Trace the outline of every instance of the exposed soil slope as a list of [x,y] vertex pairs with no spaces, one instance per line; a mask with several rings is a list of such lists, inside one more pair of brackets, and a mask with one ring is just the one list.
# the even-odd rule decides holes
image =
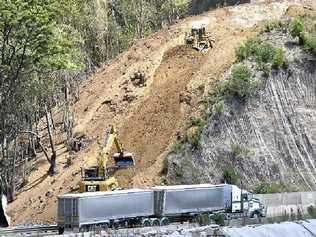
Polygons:
[[[133,152],[136,158],[136,165],[135,169],[116,172],[116,176],[123,187],[152,185],[160,182],[160,173],[163,159],[168,151],[177,132],[181,132],[183,125],[190,114],[199,112],[199,101],[216,83],[219,77],[234,61],[234,49],[238,44],[259,31],[258,25],[261,21],[279,18],[284,14],[290,3],[284,2],[264,5],[254,5],[249,4],[207,12],[200,16],[190,17],[169,28],[156,33],[148,38],[135,42],[130,49],[105,66],[88,81],[82,88],[80,100],[75,106],[76,123],[75,132],[84,134],[92,140],[91,144],[84,150],[78,153],[73,165],[65,168],[65,148],[60,144],[58,156],[58,174],[54,177],[48,177],[46,173],[48,166],[45,162],[44,158],[39,160],[38,170],[33,172],[30,178],[30,183],[26,185],[15,201],[9,205],[9,213],[13,218],[14,223],[19,223],[29,219],[39,219],[51,221],[56,220],[56,197],[60,194],[75,190],[80,179],[80,168],[95,164],[98,149],[97,140],[101,141],[110,124],[114,124],[118,128],[120,137],[128,151]],[[214,49],[209,50],[205,55],[183,46],[184,34],[195,20],[199,20],[204,17],[208,18],[210,23],[208,28],[215,36],[217,41]],[[131,84],[130,76],[139,69],[144,70],[148,79],[146,87],[136,87]],[[133,98],[128,103],[127,98]]]

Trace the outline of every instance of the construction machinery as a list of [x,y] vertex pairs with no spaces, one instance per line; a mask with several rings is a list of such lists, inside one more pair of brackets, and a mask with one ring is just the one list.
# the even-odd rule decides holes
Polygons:
[[186,45],[188,45],[195,49],[199,51],[206,51],[210,48],[212,48],[215,42],[215,38],[211,37],[210,33],[206,32],[206,27],[208,23],[208,21],[198,21],[193,23],[191,29],[190,34],[186,33],[185,40]]
[[[79,185],[79,190],[82,194],[84,192],[107,191],[114,190],[118,188],[118,182],[115,178],[111,176],[111,173],[116,170],[135,166],[134,158],[132,153],[125,152],[123,147],[120,142],[116,131],[114,127],[115,126],[111,126],[109,131],[106,136],[104,144],[99,146],[101,151],[98,158],[98,164],[99,165],[82,170],[82,179]],[[109,157],[113,143],[114,143],[118,152],[113,155],[114,162],[114,166],[108,167],[107,164],[109,160]]]

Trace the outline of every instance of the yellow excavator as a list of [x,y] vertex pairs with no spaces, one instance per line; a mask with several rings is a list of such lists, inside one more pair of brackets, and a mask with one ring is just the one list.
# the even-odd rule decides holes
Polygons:
[[[84,192],[107,191],[114,190],[118,188],[118,182],[115,177],[113,177],[109,174],[114,170],[126,168],[135,166],[135,163],[133,154],[125,152],[123,147],[119,141],[117,133],[115,127],[111,126],[109,131],[107,134],[104,145],[101,145],[101,151],[98,158],[98,164],[99,165],[82,170],[82,179],[79,185],[79,190],[82,194]],[[113,143],[114,143],[118,152],[113,155],[114,162],[114,166],[110,167],[107,167],[109,156]]]

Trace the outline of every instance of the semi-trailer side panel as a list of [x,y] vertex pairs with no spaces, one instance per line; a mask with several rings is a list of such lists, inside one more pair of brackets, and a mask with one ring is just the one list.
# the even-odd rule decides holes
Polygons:
[[206,185],[194,185],[172,186],[163,186],[151,188],[155,191],[155,214],[159,216],[164,216],[177,215],[187,213],[191,213],[210,212],[215,211],[226,210],[230,208],[231,204],[231,190],[230,185]]
[[81,227],[81,226],[90,224],[103,223],[107,221],[131,218],[135,217],[150,216],[154,215],[154,195],[153,191],[149,190],[131,189],[133,190],[125,190],[110,192],[96,192],[76,194],[69,194],[59,197],[59,216],[60,222],[64,220],[66,228],[68,225]]

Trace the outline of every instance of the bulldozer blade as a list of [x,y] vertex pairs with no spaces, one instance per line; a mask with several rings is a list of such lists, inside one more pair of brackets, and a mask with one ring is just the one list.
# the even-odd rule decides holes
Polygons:
[[135,166],[135,163],[133,155],[130,153],[115,153],[113,159],[114,157],[115,165],[116,167],[121,168],[130,167]]
[[9,227],[10,225],[10,219],[8,215],[6,213],[7,199],[4,195],[0,195],[0,227]]

